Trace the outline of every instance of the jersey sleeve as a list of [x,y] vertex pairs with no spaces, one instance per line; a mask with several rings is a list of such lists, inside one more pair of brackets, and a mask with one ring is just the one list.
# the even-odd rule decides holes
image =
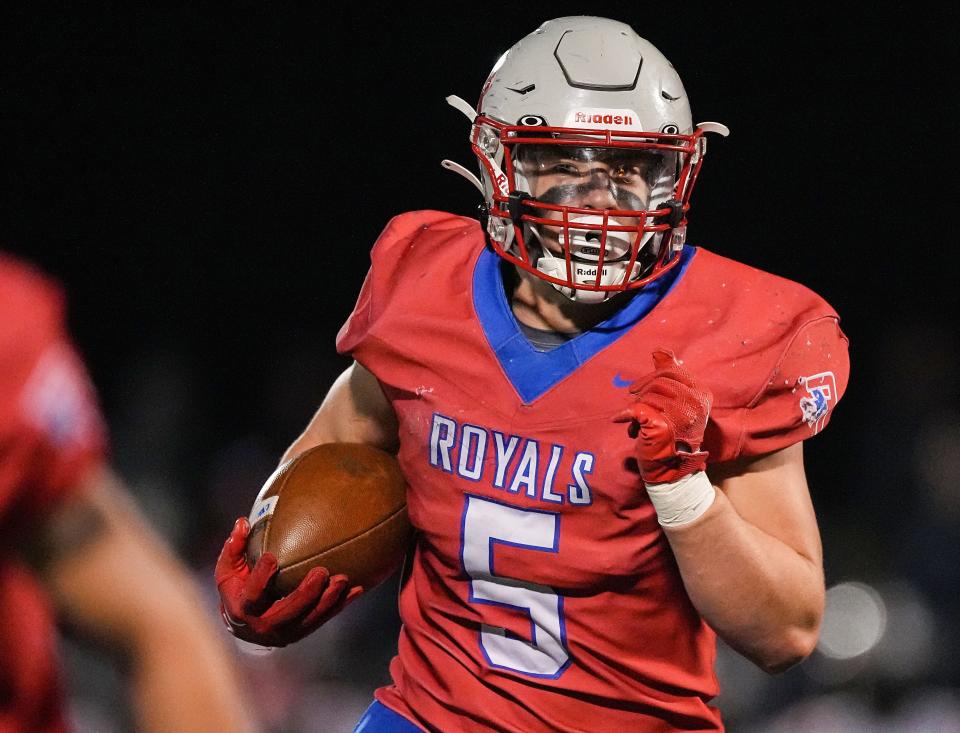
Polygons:
[[0,319],[5,321],[0,331],[0,410],[3,414],[2,449],[3,468],[0,478],[23,511],[30,515],[45,514],[63,497],[79,485],[85,473],[105,459],[107,437],[95,393],[84,366],[66,331],[62,296],[57,286],[24,267],[12,270],[10,263],[1,263],[0,285],[7,290],[0,299]]
[[40,354],[19,398],[20,414],[27,432],[33,438],[35,463],[32,483],[36,504],[45,505],[76,487],[86,471],[104,460],[106,448],[106,432],[93,387],[82,362],[72,345],[64,338],[48,345]]
[[713,444],[725,446],[716,451],[715,458],[721,460],[762,455],[788,446],[816,435],[825,428],[846,388],[849,376],[848,342],[835,315],[825,315],[806,323],[789,337],[759,390],[746,406],[733,410],[722,410],[712,417]]
[[398,215],[391,219],[378,238],[371,251],[371,264],[359,294],[357,302],[351,314],[338,333],[336,344],[337,350],[341,355],[349,355],[367,366],[366,359],[375,342],[390,335],[378,334],[378,322],[388,306],[395,286],[414,264],[410,261],[418,256],[412,251],[420,234],[426,229],[445,219],[451,219],[453,215],[435,211],[415,211]]

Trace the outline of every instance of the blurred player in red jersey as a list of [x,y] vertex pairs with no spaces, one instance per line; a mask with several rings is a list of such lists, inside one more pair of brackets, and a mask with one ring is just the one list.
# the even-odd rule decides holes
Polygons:
[[[372,268],[336,346],[355,358],[284,459],[325,441],[363,442],[395,450],[409,483],[408,509],[419,538],[400,596],[401,633],[390,686],[380,689],[356,731],[719,731],[723,726],[716,708],[715,633],[770,673],[797,663],[814,649],[825,599],[820,540],[803,468],[802,441],[823,430],[848,381],[847,344],[832,308],[807,288],[684,243],[691,191],[706,152],[706,133],[728,134],[721,123],[694,124],[681,79],[663,55],[626,25],[599,18],[561,18],[546,23],[500,58],[484,87],[477,110],[456,96],[447,100],[468,116],[480,178],[448,160],[444,165],[472,181],[484,196],[481,222],[432,210],[402,214],[391,221],[372,250]],[[244,637],[286,643],[311,630],[287,614],[282,625],[268,622],[261,590],[272,569],[238,563],[249,526],[241,519],[226,545],[217,572],[227,622]],[[349,584],[343,578],[292,593],[303,619],[318,607],[333,610]]]
[[131,666],[133,704],[141,731],[252,731],[228,653],[205,616],[186,571],[146,523],[106,461],[104,428],[87,375],[65,329],[62,294],[53,283],[26,265],[0,253],[0,567],[0,733],[52,733],[66,730],[56,655],[55,618],[61,618],[88,636],[121,651]]

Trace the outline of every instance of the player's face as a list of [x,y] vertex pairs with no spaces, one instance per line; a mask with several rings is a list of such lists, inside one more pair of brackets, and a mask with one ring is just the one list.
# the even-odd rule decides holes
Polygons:
[[[543,202],[597,210],[645,210],[649,202],[651,189],[665,167],[662,156],[653,151],[595,147],[580,148],[546,145],[542,146],[529,146],[517,155],[518,171],[527,179],[532,197]],[[541,226],[540,232],[543,243],[555,252],[560,252],[559,237],[560,227]],[[610,221],[634,227],[638,222],[636,218],[618,217]],[[542,209],[540,216],[561,221],[562,213]]]

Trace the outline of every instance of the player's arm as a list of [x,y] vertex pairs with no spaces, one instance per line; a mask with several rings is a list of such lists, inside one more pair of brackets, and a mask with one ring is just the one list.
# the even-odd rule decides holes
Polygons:
[[663,527],[677,561],[688,594],[697,610],[728,644],[769,672],[781,671],[804,659],[815,648],[824,606],[824,581],[820,537],[803,467],[802,442],[767,455],[719,466],[709,472],[716,490],[714,502],[704,514],[690,524]]
[[303,432],[286,451],[282,460],[286,461],[316,445],[334,442],[348,442],[369,444],[392,452],[396,451],[398,440],[398,422],[392,407],[386,398],[376,377],[355,361],[336,380],[317,411]]
[[223,637],[206,615],[187,571],[145,521],[124,488],[108,469],[97,469],[87,474],[82,486],[43,524],[29,553],[63,618],[71,625],[121,653],[131,667],[133,702],[141,730],[159,733],[169,731],[249,731],[253,729]]
[[707,452],[700,450],[713,399],[709,390],[665,349],[654,352],[654,372],[631,387],[636,401],[617,418],[630,424],[630,434],[634,438],[639,469],[649,496],[675,556],[690,599],[704,618],[729,644],[769,672],[781,671],[807,657],[816,644],[825,599],[820,539],[803,468],[801,442],[762,456],[712,467],[707,475]]

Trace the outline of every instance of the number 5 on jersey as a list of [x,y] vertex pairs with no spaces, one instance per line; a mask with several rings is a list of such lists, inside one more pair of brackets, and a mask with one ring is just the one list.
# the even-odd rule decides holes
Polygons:
[[530,618],[529,641],[509,636],[504,628],[481,624],[480,646],[488,662],[493,666],[537,677],[557,678],[569,664],[570,658],[565,645],[565,628],[563,614],[563,598],[547,586],[512,577],[508,568],[500,567],[501,576],[494,572],[495,545],[499,544],[541,552],[558,553],[560,515],[549,512],[521,509],[467,494],[463,516],[461,557],[464,569],[471,579],[469,599],[471,603],[496,605],[516,609]]

